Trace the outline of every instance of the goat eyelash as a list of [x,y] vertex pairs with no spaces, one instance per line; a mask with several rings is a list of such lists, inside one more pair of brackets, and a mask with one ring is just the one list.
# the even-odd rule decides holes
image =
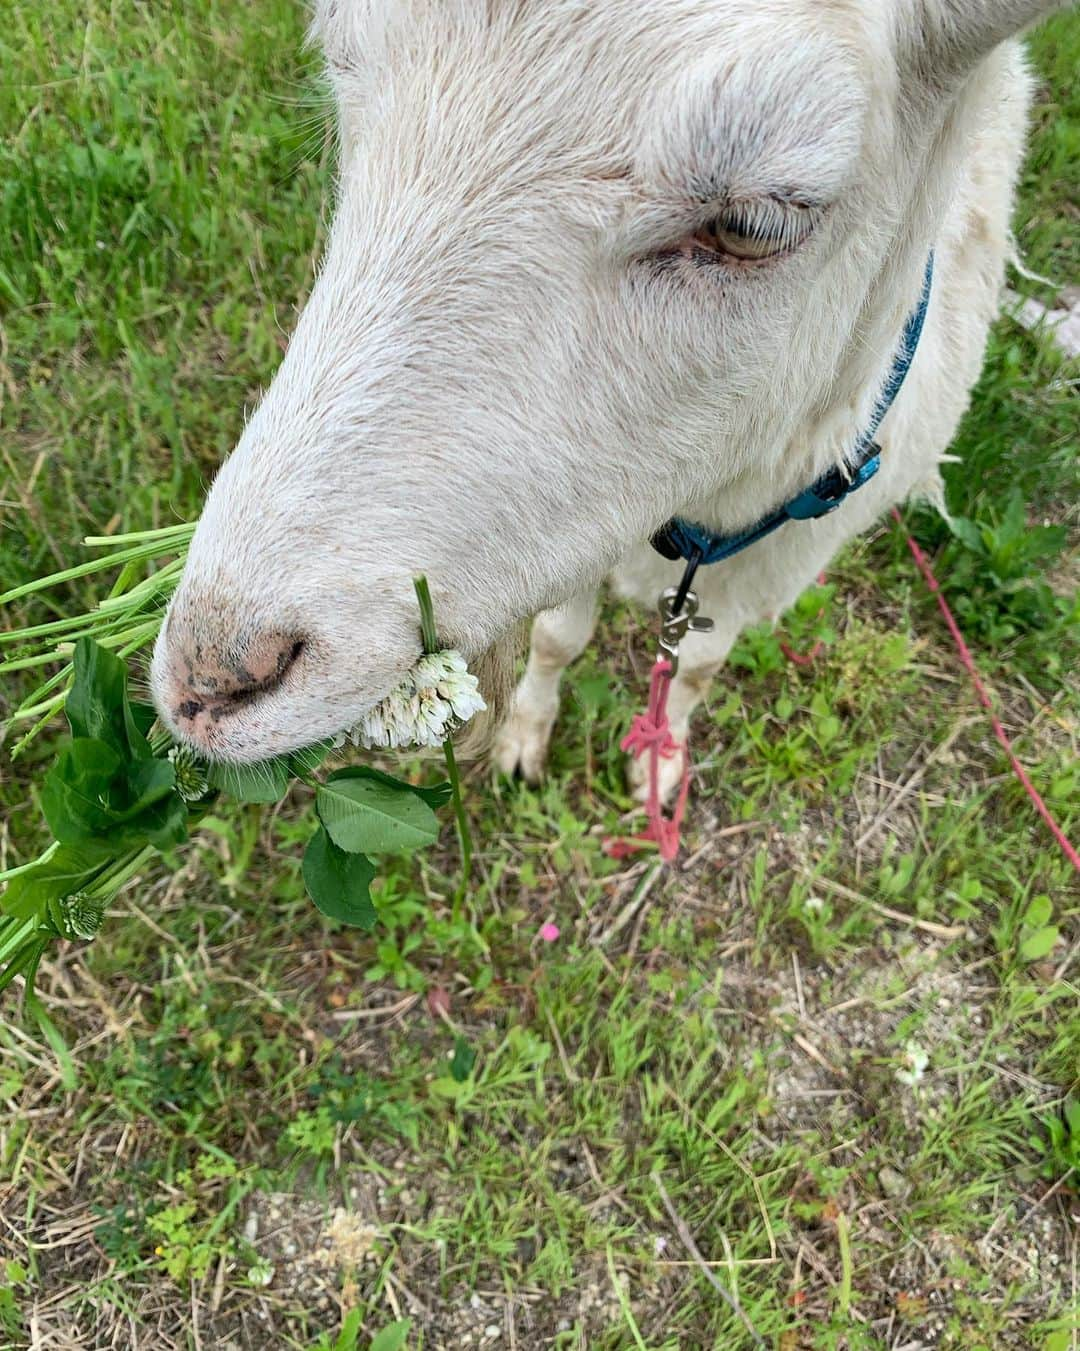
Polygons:
[[691,235],[688,240],[695,258],[703,254],[703,261],[754,264],[769,262],[791,253],[809,238],[817,222],[817,214],[810,210],[770,201],[733,204],[718,215],[712,218]]
[[654,271],[676,275],[688,268],[695,270],[723,270],[734,273],[761,270],[780,263],[806,244],[820,224],[826,209],[818,203],[784,197],[771,197],[731,202],[688,231],[678,242],[645,255],[642,260]]

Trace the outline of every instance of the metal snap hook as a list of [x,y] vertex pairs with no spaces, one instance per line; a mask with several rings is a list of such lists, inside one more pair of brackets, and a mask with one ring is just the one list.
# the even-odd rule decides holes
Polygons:
[[661,622],[660,649],[670,663],[672,676],[678,671],[679,650],[680,644],[688,632],[705,633],[713,631],[715,625],[712,619],[699,615],[700,602],[697,594],[689,590],[683,597],[680,588],[673,587],[665,590],[660,596],[658,606]]

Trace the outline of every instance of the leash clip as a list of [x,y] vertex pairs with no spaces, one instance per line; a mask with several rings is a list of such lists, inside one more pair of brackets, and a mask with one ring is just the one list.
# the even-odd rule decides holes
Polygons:
[[714,630],[714,620],[698,615],[699,597],[692,591],[685,591],[680,587],[671,587],[661,594],[658,607],[661,620],[661,633],[659,643],[662,654],[670,663],[672,678],[678,670],[680,644],[688,632],[707,633]]

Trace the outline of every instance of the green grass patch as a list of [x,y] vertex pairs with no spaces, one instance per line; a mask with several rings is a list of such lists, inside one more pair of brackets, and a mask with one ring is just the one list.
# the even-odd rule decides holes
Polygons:
[[[896,531],[858,542],[784,623],[795,647],[829,644],[812,668],[792,668],[769,631],[746,633],[693,729],[699,776],[682,868],[612,862],[601,842],[631,824],[619,740],[643,687],[624,654],[646,652],[641,618],[610,605],[600,645],[572,671],[548,780],[534,791],[473,766],[465,796],[476,850],[471,886],[458,909],[459,853],[449,833],[430,855],[390,859],[374,894],[384,925],[371,936],[330,926],[305,899],[301,860],[311,827],[302,802],[214,809],[174,871],[153,864],[115,901],[93,946],[65,946],[40,969],[43,1025],[11,1013],[0,1024],[0,1163],[4,1176],[0,1345],[68,1345],[323,1347],[336,1351],[474,1345],[664,1351],[751,1345],[745,1322],[783,1351],[923,1345],[1068,1351],[1075,1339],[1080,893],[989,733]],[[0,569],[5,591],[80,561],[80,539],[194,520],[210,477],[276,366],[319,250],[332,170],[325,99],[293,0],[124,6],[17,6],[0,32]],[[1001,320],[947,479],[955,532],[926,512],[910,514],[984,663],[1020,755],[1066,829],[1077,835],[1076,394],[1074,375],[1047,344]],[[1016,231],[1029,266],[1065,284],[1080,278],[1076,185],[1080,171],[1080,19],[1063,15],[1032,39],[1041,88]],[[38,789],[53,748],[47,738],[0,767],[0,871],[28,861],[43,847]],[[56,596],[27,595],[2,616],[5,627],[66,619],[101,598],[97,578],[75,576]],[[33,688],[32,668],[4,681],[2,714]]]

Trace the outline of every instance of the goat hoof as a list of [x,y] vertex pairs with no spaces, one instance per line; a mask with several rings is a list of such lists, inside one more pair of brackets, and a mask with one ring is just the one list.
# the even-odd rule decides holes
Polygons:
[[[686,752],[681,748],[669,759],[660,758],[658,780],[659,794],[661,805],[667,807],[674,801],[682,782]],[[633,799],[640,805],[645,805],[649,795],[649,756],[638,758],[632,756],[627,759],[627,779]]]
[[518,707],[497,735],[495,745],[495,758],[498,768],[507,775],[520,777],[533,786],[543,779],[554,721],[553,717],[538,716]]

